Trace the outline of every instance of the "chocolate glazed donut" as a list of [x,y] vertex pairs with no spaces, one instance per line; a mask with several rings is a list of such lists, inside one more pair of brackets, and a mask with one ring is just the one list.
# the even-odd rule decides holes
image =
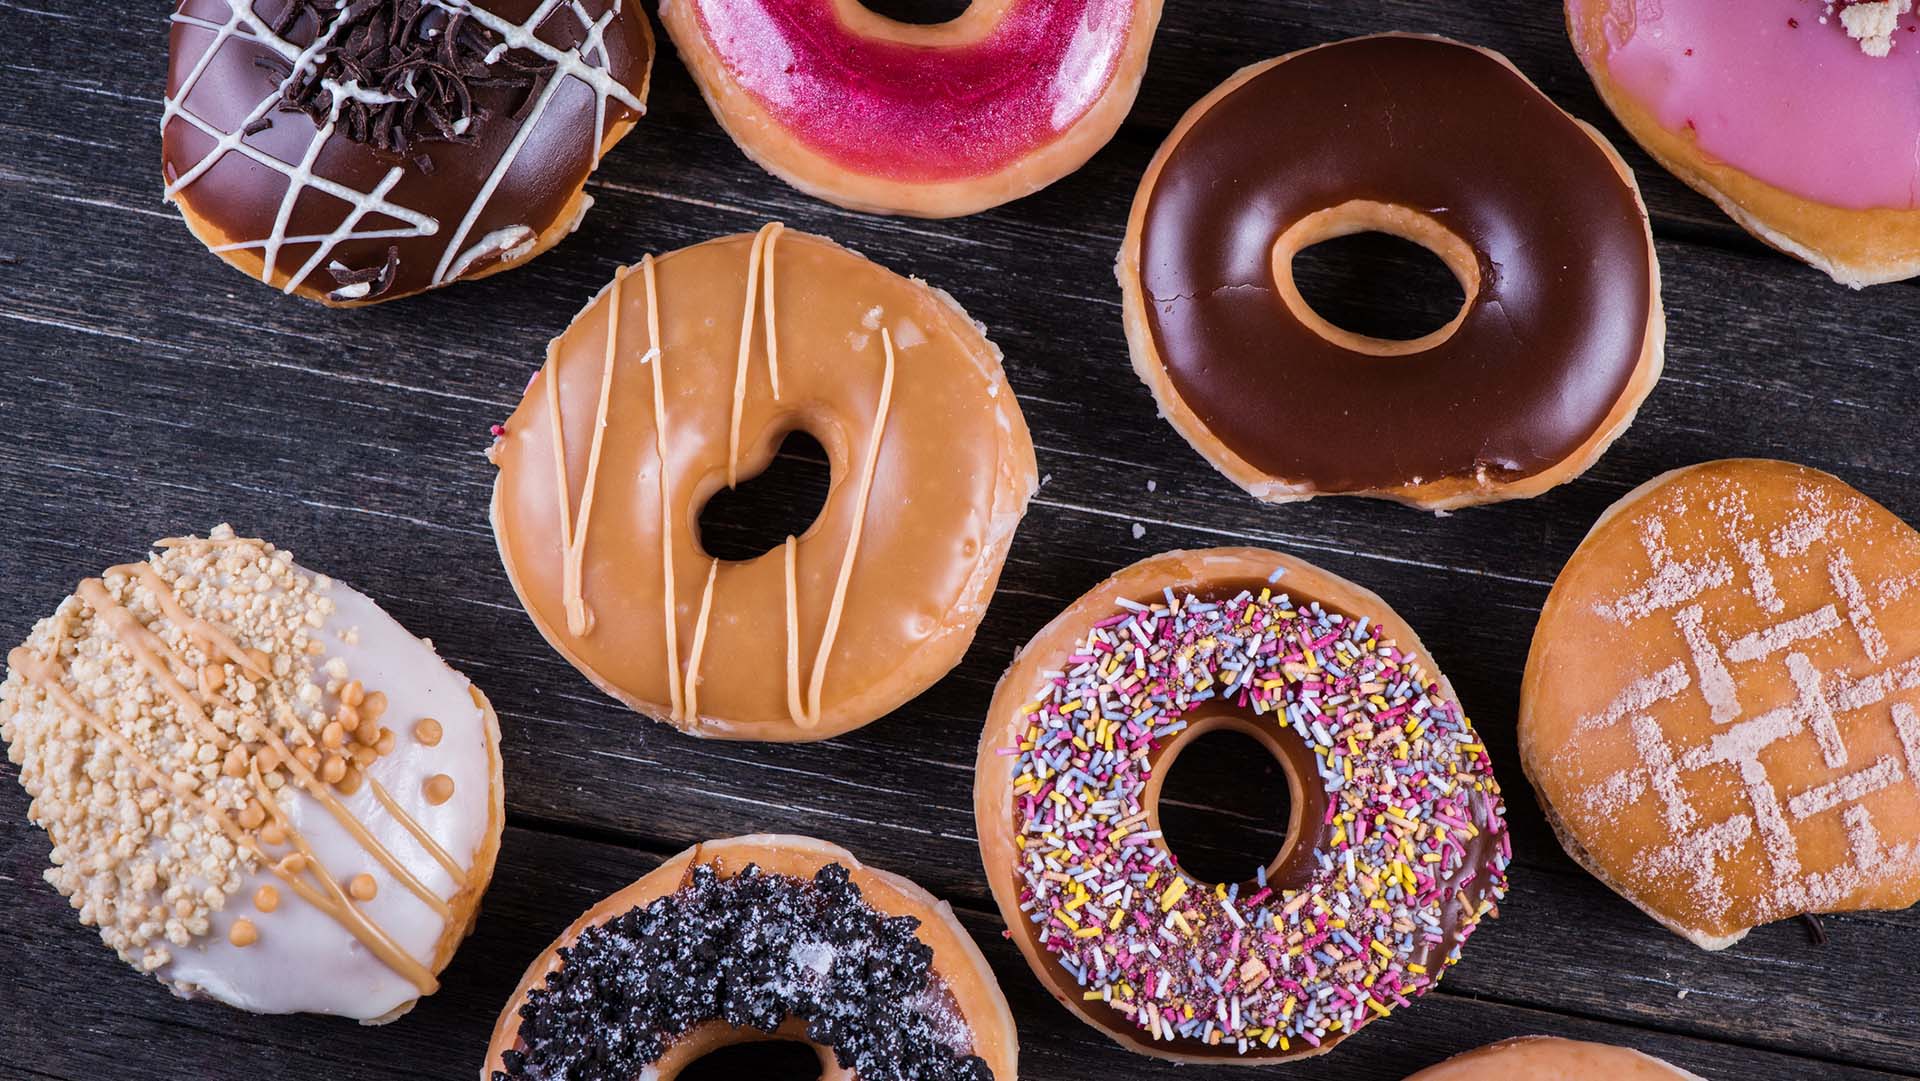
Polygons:
[[643,115],[653,51],[651,29],[637,0],[590,0],[558,6],[530,0],[362,0],[337,5],[320,0],[179,0],[172,22],[162,152],[166,199],[178,204],[192,232],[220,257],[268,285],[339,307],[388,300],[515,266],[565,238],[593,203],[583,186],[603,155]]
[[[1161,148],[1137,193],[1118,267],[1134,366],[1178,431],[1227,476],[1261,499],[1278,502],[1336,493],[1382,497],[1436,509],[1535,495],[1584,471],[1627,426],[1661,369],[1664,337],[1657,268],[1644,207],[1625,163],[1593,129],[1561,111],[1499,54],[1439,38],[1385,34],[1309,49],[1244,69],[1192,108]],[[1293,280],[1292,257],[1314,243],[1359,232],[1389,233],[1428,247],[1451,269],[1467,298],[1457,317],[1436,331],[1408,342],[1373,338],[1334,327],[1310,309]]]

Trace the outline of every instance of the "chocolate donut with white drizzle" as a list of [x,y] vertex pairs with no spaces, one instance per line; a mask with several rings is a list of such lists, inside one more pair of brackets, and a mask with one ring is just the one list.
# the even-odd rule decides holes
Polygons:
[[583,185],[603,154],[643,115],[654,42],[645,15],[632,0],[357,0],[336,6],[309,0],[181,0],[173,18],[168,88],[162,124],[164,189],[198,237],[225,260],[272,286],[338,306],[396,298],[517,265],[570,234],[591,204]]

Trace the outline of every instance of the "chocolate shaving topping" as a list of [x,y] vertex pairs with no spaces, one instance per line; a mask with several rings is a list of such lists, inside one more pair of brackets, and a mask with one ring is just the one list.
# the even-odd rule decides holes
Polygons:
[[418,0],[353,0],[342,9],[330,0],[291,0],[272,28],[292,43],[306,47],[331,27],[330,43],[300,79],[289,80],[289,65],[275,57],[257,61],[284,85],[279,108],[307,114],[316,124],[335,123],[335,130],[351,140],[403,158],[424,159],[418,144],[437,142],[467,143],[475,139],[475,128],[493,116],[493,110],[476,99],[476,91],[487,91],[487,101],[512,104],[506,113],[518,121],[557,66],[529,52],[504,48],[500,36],[471,19],[457,4]]
[[[354,270],[334,263],[327,268],[339,287],[330,294],[330,298],[337,301],[352,299],[366,300],[381,296],[392,286],[399,263],[399,246],[389,245],[383,264]],[[364,284],[370,286],[364,292],[353,291],[351,287]]]

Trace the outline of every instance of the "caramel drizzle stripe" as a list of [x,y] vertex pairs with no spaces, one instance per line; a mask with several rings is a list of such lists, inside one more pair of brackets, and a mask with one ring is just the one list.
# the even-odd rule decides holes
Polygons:
[[789,534],[784,543],[784,590],[786,605],[786,646],[787,700],[790,719],[797,725],[806,726],[805,708],[801,696],[799,668],[798,615],[797,607],[796,538]]
[[816,653],[810,680],[805,727],[815,727],[822,718],[821,698],[828,661],[843,612],[845,599],[867,515],[878,456],[888,418],[896,365],[889,331],[883,326],[881,333],[885,359],[883,378],[856,504],[856,513],[836,581],[831,603]]
[[[438,988],[437,979],[405,951],[375,922],[361,912],[325,865],[306,838],[287,818],[256,770],[251,775],[259,801],[274,823],[285,831],[290,842],[327,893],[319,895],[279,863],[271,864],[272,869],[310,903],[344,925],[397,972],[414,984],[424,994],[429,994]],[[395,958],[404,961],[407,967],[396,965]]]
[[138,664],[149,673],[201,733],[222,751],[232,744],[234,737],[216,726],[192,694],[178,679],[160,654],[163,650],[169,659],[185,666],[162,639],[129,611],[111,598],[101,579],[89,578],[79,583],[76,594],[98,614],[117,640],[132,654]]
[[729,427],[727,486],[736,487],[741,423],[747,384],[747,371],[764,250],[769,233],[779,226],[771,221],[756,233],[750,247],[746,287],[744,297]]
[[[423,994],[431,994],[439,987],[436,978],[350,905],[345,911],[335,911],[325,898],[272,858],[260,846],[256,839],[218,808],[195,792],[178,784],[115,729],[103,722],[69,693],[43,662],[23,647],[17,647],[8,654],[9,667],[24,674],[67,711],[103,737],[159,787],[171,792],[178,800],[193,807],[215,823],[237,845],[254,854],[262,865],[315,907],[333,916],[386,964],[410,982]],[[270,801],[266,805],[278,820],[278,804]],[[290,838],[299,834],[287,825]]]
[[777,325],[775,301],[775,251],[784,227],[781,222],[771,222],[761,230],[766,238],[763,256],[763,271],[761,277],[769,383],[773,399],[777,402],[780,398]]
[[[641,360],[651,369],[653,390],[653,415],[657,458],[659,462],[659,487],[664,619],[669,679],[671,718],[676,724],[683,717],[683,710],[677,624],[676,582],[673,560],[673,549],[671,489],[667,451],[663,367],[664,363],[658,307],[656,273],[652,254],[642,259],[642,275],[645,289],[649,348]],[[616,281],[614,301],[619,302],[620,284]]]
[[411,892],[445,920],[451,920],[451,907],[402,865],[398,860],[328,789],[327,785],[298,760],[275,732],[260,727],[260,735],[280,756],[305,791],[321,804],[340,825],[347,830],[366,851]]
[[556,481],[555,490],[560,521],[563,550],[563,602],[568,615],[569,631],[573,629],[574,598],[580,593],[580,584],[572,578],[577,569],[571,558],[573,530],[570,488],[565,453],[565,438],[560,407],[559,352],[557,340],[549,345],[547,362],[543,370],[546,380],[547,413],[552,433],[551,445]]
[[172,585],[149,563],[144,561],[111,569],[132,572],[139,575],[155,596],[156,602],[168,619],[191,635],[213,645],[219,652],[223,652],[239,667],[261,678],[269,678],[270,672],[226,633],[206,620],[194,617],[181,606],[173,595]]
[[714,558],[710,563],[694,631],[685,683],[685,707],[688,720],[697,723],[699,719],[697,685],[709,623],[710,612],[719,560]]
[[[567,540],[566,565],[563,571],[563,584],[568,590],[565,599],[569,631],[578,637],[590,633],[594,618],[584,599],[584,555],[611,399],[611,386],[617,350],[622,292],[627,270],[623,267],[616,271],[608,315],[603,365],[578,521]],[[561,479],[562,499],[567,498],[564,473]],[[560,465],[564,471],[564,457]]]
[[377,780],[368,777],[369,788],[377,800],[414,838],[419,844],[449,875],[458,889],[467,886],[467,873],[415,818],[408,813]]

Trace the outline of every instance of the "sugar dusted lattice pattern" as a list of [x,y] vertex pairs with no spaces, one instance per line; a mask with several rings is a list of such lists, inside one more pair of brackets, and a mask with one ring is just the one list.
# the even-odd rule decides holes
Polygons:
[[[350,240],[421,238],[440,235],[444,223],[424,211],[401,205],[388,197],[408,169],[395,163],[370,190],[361,190],[315,171],[322,151],[336,135],[344,101],[379,103],[398,100],[384,90],[321,78],[334,104],[325,123],[317,125],[298,161],[281,160],[255,146],[249,136],[279,107],[288,88],[320,72],[358,3],[339,2],[333,19],[304,47],[273,30],[273,20],[258,14],[254,0],[226,0],[227,16],[219,22],[189,14],[184,1],[171,20],[209,34],[180,85],[165,99],[161,130],[176,122],[188,124],[214,141],[207,153],[183,168],[164,191],[170,202],[232,152],[285,177],[286,185],[271,232],[262,237],[238,240],[213,248],[217,252],[258,249],[262,257],[261,281],[273,282],[284,248],[312,244],[313,252],[287,275],[281,291],[289,293],[324,265],[349,282],[331,294],[331,300],[352,300],[374,295],[376,282],[331,260],[338,246]],[[612,74],[604,35],[609,24],[620,15],[623,0],[611,0],[596,18],[583,0],[543,0],[527,18],[515,23],[470,0],[425,0],[429,6],[467,17],[501,38],[489,64],[509,50],[522,50],[555,67],[524,111],[514,135],[443,246],[431,281],[435,286],[454,280],[488,254],[530,245],[537,230],[520,227],[511,238],[490,235],[468,245],[474,225],[560,90],[572,80],[587,85],[595,95],[593,162],[598,163],[609,97],[642,114],[644,104]],[[275,53],[288,67],[230,131],[212,122],[185,104],[220,50],[236,38]],[[289,235],[289,227],[297,203],[308,190],[336,198],[350,209],[328,233]],[[559,49],[536,35],[539,28],[555,13],[574,17],[585,36],[576,47]],[[368,218],[390,219],[398,225],[362,229]]]
[[[1859,890],[1892,876],[1920,872],[1920,847],[1884,841],[1865,800],[1874,793],[1920,779],[1920,712],[1900,694],[1920,687],[1920,656],[1894,660],[1877,611],[1906,593],[1905,579],[1864,586],[1850,541],[1861,520],[1859,506],[1841,509],[1829,492],[1806,484],[1798,490],[1795,509],[1771,531],[1756,525],[1738,488],[1709,508],[1738,558],[1674,551],[1660,518],[1649,518],[1640,528],[1649,569],[1623,593],[1594,606],[1601,618],[1624,626],[1667,621],[1682,660],[1629,677],[1611,703],[1575,724],[1576,737],[1626,727],[1637,762],[1582,792],[1583,811],[1608,818],[1643,799],[1657,800],[1667,837],[1639,853],[1644,868],[1660,875],[1684,875],[1706,920],[1725,920],[1745,885],[1728,880],[1725,864],[1758,844],[1770,873],[1764,903],[1777,914],[1837,908]],[[1796,788],[1771,773],[1762,755],[1796,741],[1809,741],[1831,776]],[[1832,868],[1808,868],[1802,861],[1803,837],[1829,815],[1836,817],[1849,848],[1846,861]],[[1737,784],[1745,809],[1714,821],[1694,797],[1727,780]],[[1779,586],[1790,575],[1808,575],[1825,586],[1825,603],[1790,611]],[[1674,711],[1703,707],[1715,727],[1705,742],[1675,739]],[[1854,749],[1876,725],[1893,728],[1902,754],[1869,756]],[[1791,691],[1789,702],[1769,707],[1743,700],[1741,688],[1770,682]],[[1757,608],[1764,620],[1749,628],[1718,623],[1707,613]],[[1823,670],[1813,656],[1864,655],[1865,665],[1833,663]]]

